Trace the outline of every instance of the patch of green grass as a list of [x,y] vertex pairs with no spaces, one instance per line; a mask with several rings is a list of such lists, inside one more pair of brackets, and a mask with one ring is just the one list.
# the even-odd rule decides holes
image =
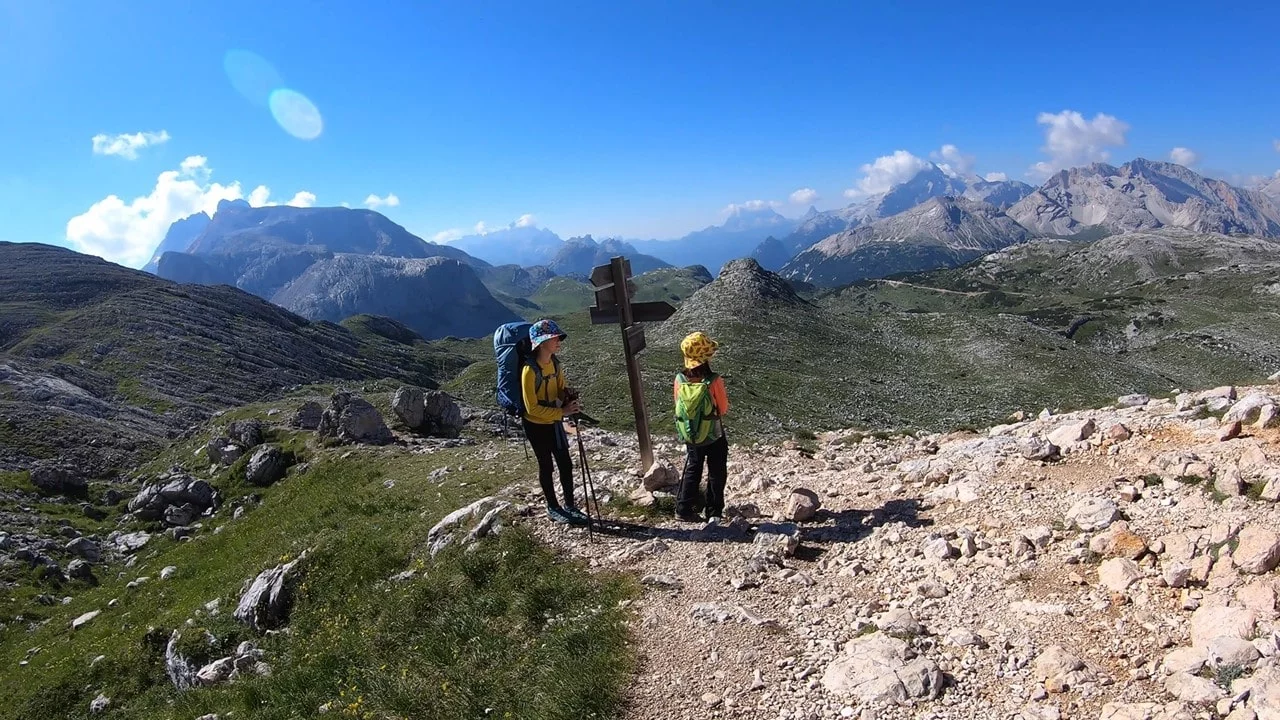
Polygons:
[[[636,593],[630,579],[593,573],[580,564],[562,560],[516,525],[472,552],[451,551],[419,564],[426,533],[440,517],[475,498],[511,484],[523,468],[517,450],[507,449],[494,458],[478,461],[472,448],[446,449],[430,455],[410,455],[393,448],[350,448],[329,454],[312,447],[310,468],[259,491],[263,503],[233,522],[227,506],[208,519],[195,542],[176,542],[159,534],[139,553],[136,566],[99,571],[99,587],[66,586],[70,605],[36,605],[37,581],[24,577],[20,588],[0,591],[0,696],[0,718],[89,718],[89,703],[100,691],[112,699],[111,715],[120,718],[196,717],[208,713],[270,719],[312,716],[325,704],[361,717],[457,718],[462,717],[559,718],[614,717],[632,664],[622,602]],[[182,629],[182,643],[200,645],[206,629],[217,644],[205,657],[227,652],[234,642],[253,636],[273,670],[271,677],[244,677],[229,685],[176,692],[163,672],[163,642],[174,629]],[[229,620],[244,581],[310,548],[286,634],[257,636]],[[94,609],[102,614],[74,634],[68,629],[72,619]],[[420,574],[406,583],[390,583],[387,578],[411,566]],[[428,477],[442,465],[454,468],[443,484]],[[179,568],[171,579],[159,580],[159,569],[171,565]],[[131,590],[124,584],[144,574],[152,580]],[[203,606],[216,598],[221,612],[212,618]],[[173,449],[181,454],[203,439],[195,438]],[[272,438],[289,447],[299,439],[283,435]],[[30,648],[42,648],[20,667]]]
[[625,496],[616,496],[607,504],[613,513],[623,517],[642,519],[651,519],[668,518],[674,515],[675,509],[675,497],[671,495],[655,495],[655,500],[653,504],[644,506],[637,504]]

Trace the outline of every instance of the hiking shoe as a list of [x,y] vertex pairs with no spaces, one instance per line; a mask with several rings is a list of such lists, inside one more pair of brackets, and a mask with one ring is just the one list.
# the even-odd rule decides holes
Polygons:
[[709,528],[717,527],[723,524],[723,519],[719,516],[713,516],[707,519],[706,523]]
[[590,522],[591,518],[581,510],[575,507],[565,507],[562,512],[571,517],[576,518],[584,522]]
[[700,516],[690,511],[678,511],[675,516],[679,521],[694,523],[701,523],[705,520]]
[[563,524],[572,524],[575,520],[559,507],[548,507],[547,512],[548,518],[555,522]]

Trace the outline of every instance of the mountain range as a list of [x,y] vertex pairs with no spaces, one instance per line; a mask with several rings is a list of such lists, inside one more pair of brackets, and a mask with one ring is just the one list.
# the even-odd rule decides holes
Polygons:
[[[962,265],[987,253],[1039,237],[1064,237],[1087,242],[1111,234],[1170,227],[1205,233],[1280,237],[1280,177],[1249,190],[1203,176],[1180,165],[1138,158],[1118,167],[1102,163],[1059,171],[1037,188],[1021,182],[958,174],[930,162],[908,180],[834,210],[809,209],[801,218],[786,218],[765,202],[730,207],[725,221],[674,240],[597,240],[589,235],[563,240],[550,229],[520,224],[440,245],[424,241],[377,212],[339,208],[250,207],[242,201],[222,202],[212,217],[202,213],[174,222],[148,267],[174,281],[234,285],[312,319],[340,319],[341,313],[390,312],[427,338],[448,334],[486,334],[495,321],[539,311],[536,297],[544,286],[557,309],[581,293],[572,283],[618,254],[629,257],[635,275],[675,266],[703,266],[714,276],[730,260],[749,256],[792,281],[831,288],[869,278]],[[451,293],[469,298],[457,321],[430,322],[422,308],[444,308]],[[439,257],[453,262],[406,262]]]
[[822,286],[838,286],[864,279],[960,265],[992,252],[1027,240],[1032,234],[993,205],[963,197],[942,196],[932,198],[903,212],[827,237],[797,255],[781,269],[783,276]]

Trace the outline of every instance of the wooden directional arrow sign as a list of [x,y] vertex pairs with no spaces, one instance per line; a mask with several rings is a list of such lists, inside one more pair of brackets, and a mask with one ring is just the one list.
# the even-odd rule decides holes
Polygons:
[[[664,301],[655,301],[653,302],[636,303],[630,305],[633,322],[660,322],[666,320],[674,314],[676,308]],[[618,307],[614,305],[609,307],[596,307],[590,308],[591,320],[593,324],[605,324],[620,323],[622,319]]]

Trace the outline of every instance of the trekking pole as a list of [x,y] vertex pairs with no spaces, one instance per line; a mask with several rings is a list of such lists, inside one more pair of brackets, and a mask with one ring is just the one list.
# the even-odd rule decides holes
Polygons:
[[594,483],[587,458],[581,432],[581,426],[575,416],[574,423],[579,448],[580,460],[583,470],[584,490],[587,497],[587,509],[589,540],[594,541],[591,527],[593,519],[591,513],[591,507],[594,503],[596,513],[595,522],[601,524],[602,515],[595,490]]

